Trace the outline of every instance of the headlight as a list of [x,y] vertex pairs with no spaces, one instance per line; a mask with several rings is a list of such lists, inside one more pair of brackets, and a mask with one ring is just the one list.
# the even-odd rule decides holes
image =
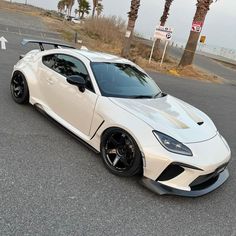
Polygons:
[[167,135],[157,131],[153,131],[153,133],[162,146],[169,151],[174,153],[189,156],[193,156],[192,151],[186,146],[182,143]]

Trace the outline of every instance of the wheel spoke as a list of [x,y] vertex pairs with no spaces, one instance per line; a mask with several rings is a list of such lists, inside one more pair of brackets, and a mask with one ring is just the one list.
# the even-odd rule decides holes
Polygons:
[[106,152],[108,154],[116,154],[116,149],[107,149]]
[[16,97],[19,97],[21,92],[20,91],[16,91],[15,93]]
[[127,139],[125,134],[122,134],[119,141],[119,144],[125,144],[126,143],[126,139]]
[[119,142],[112,136],[109,140],[111,143],[115,145],[116,148],[119,144]]
[[14,88],[14,91],[17,92],[22,89],[20,88],[22,87],[18,86]]
[[116,166],[118,162],[121,158],[120,156],[116,155],[116,156],[112,164],[114,167]]
[[129,164],[126,158],[126,156],[125,158],[124,156],[120,158],[120,161],[127,167],[129,167]]
[[19,82],[16,77],[13,81],[14,86],[15,85],[19,85]]

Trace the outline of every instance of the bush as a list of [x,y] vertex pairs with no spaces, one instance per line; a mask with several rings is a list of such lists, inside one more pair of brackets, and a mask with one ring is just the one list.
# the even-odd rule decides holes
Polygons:
[[90,38],[101,41],[105,43],[110,44],[117,47],[121,47],[124,36],[124,33],[126,28],[125,21],[122,19],[118,17],[114,16],[110,17],[103,17],[93,18],[95,19],[90,18],[86,20],[83,26],[83,30],[85,34],[87,34]]

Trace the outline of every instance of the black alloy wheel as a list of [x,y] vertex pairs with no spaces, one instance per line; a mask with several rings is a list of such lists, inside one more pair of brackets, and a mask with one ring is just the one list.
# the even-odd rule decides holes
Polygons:
[[29,92],[27,82],[23,74],[19,72],[15,72],[13,76],[11,81],[10,88],[12,97],[15,102],[19,104],[24,104],[29,103]]
[[107,131],[103,136],[101,144],[101,152],[103,160],[107,168],[113,173],[120,176],[132,176],[142,171],[142,159],[140,151],[134,139],[125,131],[121,129],[117,128],[112,128]]

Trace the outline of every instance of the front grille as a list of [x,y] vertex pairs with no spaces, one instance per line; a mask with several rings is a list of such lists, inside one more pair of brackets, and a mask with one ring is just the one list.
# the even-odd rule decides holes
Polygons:
[[225,163],[219,167],[212,173],[206,175],[202,175],[197,178],[190,184],[191,190],[198,190],[206,188],[215,183],[218,179],[219,175],[226,167],[228,163]]
[[184,170],[184,168],[176,164],[170,164],[161,174],[157,179],[156,181],[166,181],[174,178],[181,174]]
[[[190,185],[192,191],[193,190],[200,190],[208,187],[215,183],[218,180],[219,174],[215,176],[214,175],[209,178],[204,179],[204,177],[207,177],[205,176],[200,176],[199,179],[201,179],[203,182],[196,183],[196,184],[194,183],[195,181]],[[198,180],[198,179],[199,178],[195,179]]]

